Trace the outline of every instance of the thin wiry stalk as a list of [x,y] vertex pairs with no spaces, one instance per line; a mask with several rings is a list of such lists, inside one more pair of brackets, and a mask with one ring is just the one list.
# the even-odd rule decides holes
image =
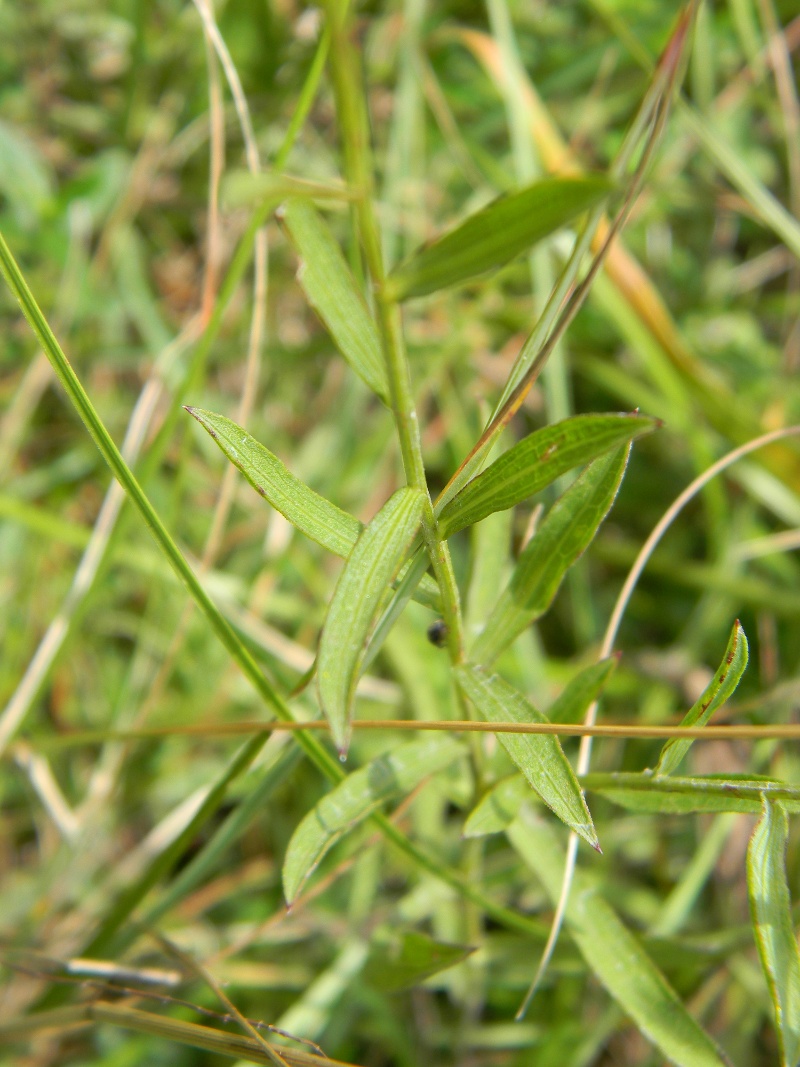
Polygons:
[[[93,1023],[107,1024],[233,1058],[255,1063],[275,1063],[274,1059],[254,1039],[115,1003],[99,1001],[94,1003],[71,1006],[34,1014],[0,1023],[0,1035],[4,1040],[11,1041],[40,1032],[74,1032],[75,1027],[84,1027]],[[282,1049],[282,1058],[292,1067],[354,1067],[354,1065],[321,1057],[314,1053],[293,1049]]]
[[212,991],[238,1024],[264,1051],[269,1061],[279,1067],[288,1067],[286,1061],[275,1048],[271,1046],[248,1018],[243,1015],[204,966],[195,960],[162,934],[154,934],[155,939],[167,952],[175,957],[188,970],[195,973]]
[[456,664],[464,657],[463,626],[458,589],[447,544],[439,539],[429,493],[421,446],[420,432],[402,328],[400,307],[386,295],[381,233],[373,202],[374,180],[366,105],[360,86],[360,61],[350,39],[347,5],[328,0],[328,16],[332,35],[331,72],[341,133],[347,180],[360,194],[356,207],[360,238],[375,294],[377,313],[393,414],[407,482],[422,491],[427,499],[422,519],[423,537],[442,596],[443,617],[448,629],[447,643],[451,659]]
[[[24,962],[5,955],[2,960],[4,966],[18,973],[54,982],[63,983],[97,995],[117,998],[122,995],[156,1002],[164,1006],[186,1008],[205,1018],[224,1023],[238,1022],[235,1013],[212,1010],[197,1003],[165,992],[166,988],[174,987],[185,980],[182,972],[151,968],[131,968],[101,961],[62,960],[37,953],[25,953]],[[257,1030],[266,1030],[310,1047],[316,1056],[326,1058],[320,1046],[306,1038],[297,1037],[265,1021],[248,1018],[247,1022]],[[12,1020],[6,1031],[0,1023],[0,1037],[5,1032],[20,1034],[36,1028],[22,1020]],[[46,1012],[42,1025],[57,1012],[56,1018],[68,1018],[74,1007]],[[83,977],[88,974],[104,975],[104,980],[97,977]],[[141,982],[137,985],[130,985],[125,982]],[[41,1014],[27,1019],[42,1018]]]
[[[692,134],[717,167],[750,203],[765,225],[800,258],[800,224],[756,175],[738,151],[718,131],[718,127],[710,122],[684,97],[680,96],[676,102],[677,110]],[[593,6],[625,46],[636,61],[647,71],[653,68],[653,59],[622,17],[610,7],[605,0],[591,0]]]
[[[353,729],[358,731],[435,732],[536,735],[637,740],[679,738],[701,740],[740,739],[757,741],[771,739],[800,740],[800,724],[740,725],[685,727],[676,724],[640,725],[629,723],[522,723],[511,721],[488,722],[477,720],[426,720],[360,719],[353,722]],[[314,719],[302,721],[268,721],[247,720],[229,723],[178,727],[146,728],[116,731],[102,730],[65,733],[55,737],[35,737],[24,743],[50,750],[97,744],[109,739],[130,740],[158,738],[211,737],[269,734],[286,731],[298,734],[306,732],[329,732],[330,726],[327,720]]]
[[[602,228],[603,206],[596,208],[590,215],[533,330],[519,354],[500,399],[485,430],[438,497],[435,507],[437,514],[478,469],[494,441],[520,407],[545,367],[564,334],[582,306],[619,233],[627,220],[665,126],[669,108],[666,104],[675,81],[677,57],[667,49],[654,77],[653,82],[611,168],[612,177],[622,177],[648,125],[652,124],[637,167],[629,182],[623,201],[611,225]],[[576,287],[575,283],[583,257],[599,233],[601,241],[585,277]],[[689,22],[686,12],[673,37],[672,46],[681,47],[686,38]]]

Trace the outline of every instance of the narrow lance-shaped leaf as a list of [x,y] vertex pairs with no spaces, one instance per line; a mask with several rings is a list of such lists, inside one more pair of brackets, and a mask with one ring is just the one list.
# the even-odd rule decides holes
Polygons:
[[[565,915],[566,925],[587,965],[623,1010],[668,1061],[681,1067],[725,1067],[726,1062],[713,1040],[694,1019],[647,952],[604,897],[600,889],[578,869],[575,876]],[[553,904],[559,899],[564,867],[563,851],[549,827],[539,819],[527,818],[524,807],[521,816],[506,831],[511,844],[540,880]]]
[[748,889],[754,931],[775,1014],[783,1067],[795,1067],[800,1059],[800,955],[793,925],[790,894],[787,879],[785,856],[788,831],[788,818],[783,805],[764,797],[762,815],[749,844],[747,856],[747,871]]
[[489,664],[529,625],[547,611],[567,571],[589,545],[612,504],[622,479],[630,450],[630,446],[594,460],[553,506],[538,531],[521,554],[508,587],[501,596],[471,651],[470,660]]
[[354,828],[385,802],[409,793],[425,778],[441,770],[464,752],[463,745],[451,736],[430,736],[401,746],[352,773],[320,801],[301,821],[290,840],[283,867],[283,884],[287,903],[293,902],[305,880],[329,850],[345,833]]
[[[596,833],[580,787],[555,735],[520,735],[500,733],[497,738],[533,789],[562,821],[595,848],[599,847]],[[547,722],[547,718],[530,704],[519,692],[497,675],[489,674],[470,664],[455,667],[456,683],[487,722],[511,721],[516,723]]]
[[586,791],[601,794],[620,807],[640,813],[669,814],[685,814],[705,812],[734,812],[757,813],[762,809],[762,796],[780,801],[790,811],[800,811],[800,788],[773,780],[752,775],[726,775],[697,777],[655,776],[650,773],[613,772],[609,773],[591,773],[581,778],[581,784]]
[[400,300],[420,296],[457,284],[506,264],[538,241],[559,229],[585,211],[599,203],[612,190],[608,179],[599,177],[545,179],[513,193],[500,197],[444,234],[417,250],[391,273],[387,281],[387,294],[391,299]]
[[362,527],[358,520],[309,488],[293,474],[277,457],[242,428],[224,416],[194,407],[187,407],[187,411],[198,421],[259,494],[294,526],[326,549],[341,557],[347,557],[355,544]]
[[463,837],[477,837],[502,832],[513,822],[524,802],[530,798],[530,788],[522,774],[514,774],[502,780],[489,789],[469,815],[464,825]]
[[529,435],[502,455],[484,471],[465,486],[442,510],[438,522],[440,536],[444,538],[485,518],[492,513],[510,508],[543,489],[569,470],[587,463],[611,449],[652,430],[657,424],[656,420],[633,414],[577,415]]
[[612,656],[592,664],[578,672],[568,683],[547,710],[547,718],[552,722],[573,723],[582,719],[590,705],[597,699],[616,668],[618,661],[618,656]]
[[377,395],[386,401],[388,390],[380,340],[377,327],[355,282],[339,246],[323,219],[308,201],[292,198],[281,209],[280,216],[292,243],[301,259],[298,280],[310,303],[322,320],[342,354],[354,370]]
[[419,489],[407,487],[397,491],[363,530],[340,575],[329,609],[321,637],[318,656],[318,686],[321,705],[330,723],[334,742],[343,754],[349,745],[352,707],[359,669],[385,590],[399,570],[406,549],[420,524],[425,497]]
[[[241,472],[257,492],[298,530],[334,554],[344,558],[349,556],[363,528],[360,521],[318,494],[301,481],[271,452],[244,429],[226,417],[199,408],[187,407],[187,411],[203,426],[225,455]],[[437,585],[429,575],[424,575],[415,594],[420,601],[440,610],[440,599]]]
[[[500,832],[512,823],[530,792],[522,775],[514,775],[499,782],[487,792],[465,821],[464,837],[480,836]],[[617,657],[613,656],[590,665],[574,676],[547,710],[547,719],[551,722],[575,722],[581,719],[592,702],[596,700],[617,665]]]
[[368,987],[385,992],[395,992],[418,985],[425,979],[462,961],[475,951],[473,947],[439,941],[421,932],[414,930],[396,931],[392,929],[384,932],[376,940],[363,974]]
[[[681,722],[681,726],[688,727],[705,725],[714,713],[718,709],[728,700],[735,690],[747,665],[748,657],[748,645],[746,635],[737,619],[733,627],[723,659],[713,678],[700,697]],[[666,775],[671,773],[680,763],[692,744],[692,739],[670,738],[663,747],[655,771],[655,775]]]

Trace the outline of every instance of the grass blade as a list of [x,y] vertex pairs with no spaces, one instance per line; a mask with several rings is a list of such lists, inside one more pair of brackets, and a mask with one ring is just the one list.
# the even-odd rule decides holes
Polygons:
[[[725,1067],[725,1061],[712,1039],[691,1016],[662,973],[633,934],[624,924],[593,882],[577,870],[565,917],[568,929],[589,968],[649,1041],[671,1062],[682,1067]],[[542,882],[549,897],[555,902],[560,895],[563,856],[550,829],[539,820],[519,818],[505,831],[513,847]]]
[[470,654],[470,659],[486,664],[491,663],[528,625],[547,611],[567,571],[588,546],[612,505],[622,479],[630,450],[629,446],[594,461],[558,500],[548,514],[541,527],[520,556],[508,587],[501,596]]
[[[683,719],[681,725],[686,727],[704,725],[709,721],[714,712],[728,700],[735,690],[747,665],[748,657],[748,645],[746,635],[737,619],[732,630],[723,660],[713,678],[698,700]],[[674,738],[665,743],[654,771],[655,775],[666,775],[671,773],[680,763],[691,746],[692,741]]]
[[[114,901],[99,927],[84,951],[87,956],[98,956],[108,952],[116,933],[159,880],[168,873],[187,851],[199,832],[217,812],[226,796],[230,785],[250,766],[265,744],[266,738],[256,736],[247,741],[235,754],[232,760],[223,769],[207,793],[198,809],[179,835],[155,856],[137,880],[125,888],[118,898]],[[132,929],[128,931],[128,938],[135,933]]]
[[748,775],[726,775],[699,777],[654,776],[649,773],[616,772],[612,773],[593,773],[583,776],[580,780],[584,790],[603,795],[612,802],[625,809],[641,813],[668,814],[685,814],[703,812],[738,812],[759,813],[762,807],[762,796],[781,801],[789,811],[800,811],[800,788],[769,779]]
[[288,707],[209,596],[182,554],[114,442],[60,346],[28,286],[4,238],[0,233],[0,269],[23,314],[34,332],[68,397],[105,461],[149,528],[154,539],[175,573],[205,615],[218,638],[266,703],[279,718],[291,718]]
[[349,743],[351,714],[356,682],[368,639],[386,589],[400,568],[404,553],[420,524],[425,496],[420,490],[407,487],[395,493],[362,532],[339,578],[329,609],[320,642],[318,661],[318,686],[321,705],[330,723],[334,742],[343,754]]
[[[527,735],[497,734],[498,740],[534,790],[559,818],[593,847],[599,850],[599,845],[590,814],[578,782],[557,738],[552,735]],[[519,692],[497,675],[488,674],[470,663],[455,668],[456,679],[460,689],[471,701],[481,716],[487,721],[546,722],[546,717],[529,703]]]
[[388,388],[378,329],[356,284],[339,246],[323,219],[310,203],[304,200],[292,199],[282,209],[280,215],[290,239],[301,260],[297,278],[310,303],[325,325],[345,359],[364,382],[385,402],[388,397]]
[[442,769],[464,752],[463,746],[450,736],[444,736],[414,741],[378,758],[351,774],[320,801],[302,820],[292,836],[287,851],[282,872],[284,891],[287,903],[291,904],[304,882],[329,850],[345,833],[354,828],[385,802],[408,793],[426,777]]
[[487,206],[430,243],[421,247],[391,273],[387,281],[387,294],[391,300],[403,300],[424,295],[457,284],[504,265],[535,243],[562,227],[584,211],[598,204],[613,188],[606,178],[599,177],[546,179],[506,196],[499,197]]
[[795,1067],[800,1057],[800,955],[794,930],[785,858],[788,833],[788,816],[782,804],[764,797],[762,815],[749,844],[747,856],[748,893],[756,941],[774,1009],[783,1067]]
[[146,909],[140,922],[144,927],[152,927],[169,911],[192,892],[204,879],[210,877],[224,862],[225,854],[247,829],[255,818],[263,812],[270,796],[299,762],[300,750],[295,746],[283,750],[267,768],[259,780],[225,818],[198,852],[192,856],[187,865],[182,867],[154,904]]
[[578,415],[546,427],[528,436],[499,457],[493,464],[466,485],[443,509],[439,518],[439,533],[444,538],[485,518],[490,514],[510,508],[545,488],[566,472],[591,461],[611,449],[652,430],[658,424],[655,420],[633,414]]

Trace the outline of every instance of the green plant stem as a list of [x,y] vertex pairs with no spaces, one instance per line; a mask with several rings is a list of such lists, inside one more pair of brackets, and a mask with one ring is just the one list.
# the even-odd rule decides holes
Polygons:
[[[0,234],[0,270],[67,394],[112,472],[125,490],[176,574],[205,615],[220,641],[277,718],[285,722],[293,722],[294,718],[287,704],[260,670],[256,662],[206,592],[172,538],[112,439],[57,341],[35,300],[2,234]],[[512,929],[539,930],[538,925],[484,896],[480,890],[465,882],[455,871],[422,851],[382,814],[378,813],[371,818],[388,840],[418,865],[482,908],[500,923]],[[314,737],[301,732],[298,742],[306,754],[331,782],[338,783],[346,773],[332,754]]]
[[391,405],[395,419],[404,467],[408,484],[427,492],[426,480],[421,451],[420,437],[408,365],[403,346],[399,309],[383,297],[385,276],[379,228],[372,204],[374,191],[373,168],[365,103],[361,89],[361,68],[358,55],[350,39],[350,28],[341,5],[332,0],[328,5],[332,41],[330,65],[342,141],[346,179],[357,193],[356,212],[359,232],[377,303],[378,319],[389,381]]
[[19,269],[4,238],[0,233],[0,270],[47,356],[58,378],[106,462],[147,524],[154,538],[180,580],[204,612],[216,634],[270,708],[281,719],[292,719],[289,708],[261,671],[256,662],[239,640],[233,629],[219,611],[204,589],[170,535],[113,441],[47,323]]
[[447,544],[439,539],[422,456],[420,433],[403,336],[400,307],[387,295],[380,229],[373,206],[374,181],[366,103],[361,86],[361,66],[358,54],[352,43],[345,3],[328,0],[328,15],[331,32],[330,66],[342,139],[346,178],[358,193],[356,214],[367,267],[374,289],[377,315],[389,385],[391,407],[395,421],[407,483],[425,492],[427,501],[422,520],[423,537],[442,596],[443,618],[448,628],[448,648],[453,662],[462,662],[464,655],[463,627],[458,590]]

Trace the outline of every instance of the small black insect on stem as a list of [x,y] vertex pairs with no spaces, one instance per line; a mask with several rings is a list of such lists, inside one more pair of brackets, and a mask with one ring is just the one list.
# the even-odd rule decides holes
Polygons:
[[438,619],[431,624],[427,630],[427,636],[429,641],[438,648],[446,647],[449,631],[448,625],[442,619]]

